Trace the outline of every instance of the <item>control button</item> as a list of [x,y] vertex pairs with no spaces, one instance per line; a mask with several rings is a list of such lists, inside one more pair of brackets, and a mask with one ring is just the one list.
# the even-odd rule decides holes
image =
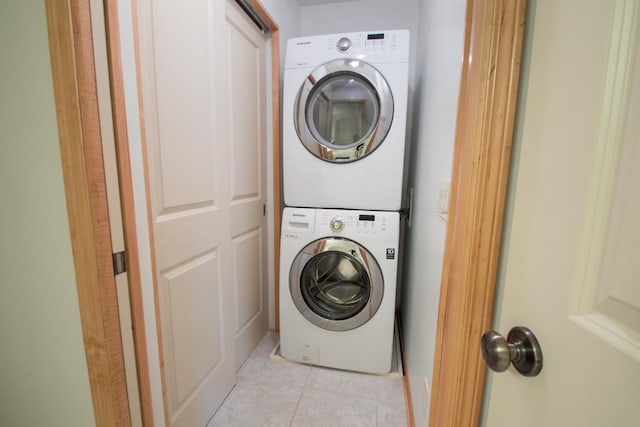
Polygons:
[[349,38],[343,37],[337,42],[336,46],[339,51],[344,52],[348,51],[351,47],[351,42]]
[[344,229],[345,225],[344,220],[340,217],[334,217],[330,222],[330,227],[332,231],[337,232],[341,231]]

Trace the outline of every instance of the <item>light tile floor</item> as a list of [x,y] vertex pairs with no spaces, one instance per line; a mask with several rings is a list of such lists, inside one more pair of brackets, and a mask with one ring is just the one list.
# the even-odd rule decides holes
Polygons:
[[207,427],[302,426],[407,427],[403,382],[401,377],[370,375],[297,364],[277,358],[269,358],[279,339],[278,334],[269,331],[238,372],[237,383],[209,423]]

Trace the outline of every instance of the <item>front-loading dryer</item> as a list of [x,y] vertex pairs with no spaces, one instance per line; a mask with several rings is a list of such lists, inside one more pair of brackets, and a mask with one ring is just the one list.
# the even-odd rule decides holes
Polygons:
[[389,373],[392,360],[400,217],[396,212],[297,208],[284,208],[281,241],[280,296],[280,347],[282,356],[293,361],[347,370],[374,373]]
[[401,208],[404,168],[409,59],[409,31],[397,30],[303,37],[289,40],[285,63],[283,97],[283,171],[284,201],[287,206],[381,210],[393,211]]

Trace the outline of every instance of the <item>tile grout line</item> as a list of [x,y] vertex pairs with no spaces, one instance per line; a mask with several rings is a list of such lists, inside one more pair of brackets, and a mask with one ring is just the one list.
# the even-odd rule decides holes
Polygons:
[[294,410],[292,414],[291,419],[289,425],[289,427],[293,427],[293,422],[294,420],[300,405],[300,403],[302,399],[303,393],[304,395],[305,390],[303,387],[302,390],[298,399],[298,401]]
[[302,398],[307,388],[313,367],[313,366],[309,365],[310,367],[308,375],[307,373],[307,377],[305,380],[305,384],[302,388],[299,399],[293,412],[289,427],[293,427],[293,422],[297,413],[299,409]]

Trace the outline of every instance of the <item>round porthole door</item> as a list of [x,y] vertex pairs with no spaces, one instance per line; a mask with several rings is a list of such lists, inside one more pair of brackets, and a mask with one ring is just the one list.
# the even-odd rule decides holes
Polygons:
[[294,123],[298,137],[307,150],[320,159],[334,163],[346,163],[356,161],[372,153],[385,139],[390,129],[393,117],[393,99],[391,91],[384,77],[373,67],[365,62],[353,59],[337,59],[324,64],[314,70],[304,82],[297,95],[294,111]]
[[364,247],[351,240],[342,238],[325,238],[310,243],[301,250],[295,258],[291,266],[289,282],[292,299],[299,312],[308,320],[317,326],[334,331],[342,331],[354,329],[364,324],[374,316],[381,304],[384,290],[382,273],[378,264],[371,253]]

